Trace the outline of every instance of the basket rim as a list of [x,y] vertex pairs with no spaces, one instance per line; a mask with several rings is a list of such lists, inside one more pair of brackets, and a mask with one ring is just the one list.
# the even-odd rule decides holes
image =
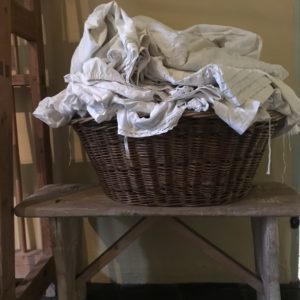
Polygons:
[[285,120],[284,115],[269,111],[271,117],[267,120],[254,123],[245,133],[245,138],[243,138],[218,117],[214,111],[199,113],[193,111],[184,114],[183,122],[178,122],[178,130],[174,130],[160,136],[153,136],[139,139],[135,138],[125,139],[118,134],[116,119],[98,124],[91,118],[84,118],[85,123],[76,123],[72,126],[78,134],[82,144],[99,179],[109,197],[118,202],[133,205],[160,206],[200,206],[217,205],[237,201],[247,193],[251,187],[256,170],[265,148],[275,132],[279,132]]
[[[183,114],[181,118],[198,118],[221,119],[215,112],[215,111],[210,108],[209,110],[200,112],[196,112],[191,110],[186,110]],[[94,121],[98,124],[91,116],[81,117],[77,116],[79,117],[73,117],[70,121],[70,125],[78,124],[82,124],[86,123],[90,121]],[[276,122],[287,117],[277,111],[271,110],[267,112],[270,114],[272,122]],[[115,117],[110,120],[104,122],[115,121],[116,121],[116,117]],[[263,123],[267,121],[268,120],[264,121],[258,121],[254,123]]]

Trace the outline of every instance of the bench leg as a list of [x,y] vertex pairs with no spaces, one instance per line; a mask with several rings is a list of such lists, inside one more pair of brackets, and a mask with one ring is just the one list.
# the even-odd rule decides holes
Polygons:
[[261,278],[263,285],[263,293],[257,293],[257,300],[281,300],[280,292],[279,277],[278,260],[279,246],[278,229],[277,218],[273,217],[251,217],[252,226],[254,247],[256,270],[258,274]]
[[85,285],[76,286],[76,278],[78,255],[78,250],[80,247],[80,239],[82,231],[82,218],[71,218],[55,218],[51,219],[51,227],[54,238],[54,247],[53,252],[55,261],[56,269],[57,286],[58,300],[85,300],[86,296]]

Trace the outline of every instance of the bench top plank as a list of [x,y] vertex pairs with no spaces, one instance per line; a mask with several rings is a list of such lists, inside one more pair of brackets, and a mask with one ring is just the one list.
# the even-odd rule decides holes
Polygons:
[[63,185],[54,184],[45,186],[25,200],[15,208],[16,215],[22,217],[77,217],[100,216],[258,216],[296,216],[300,215],[300,195],[291,188],[286,185],[274,182],[268,183],[261,183],[254,186],[248,196],[237,202],[229,204],[215,206],[197,207],[154,207],[126,205],[113,201],[109,197],[105,195],[102,189],[99,185],[65,184]]

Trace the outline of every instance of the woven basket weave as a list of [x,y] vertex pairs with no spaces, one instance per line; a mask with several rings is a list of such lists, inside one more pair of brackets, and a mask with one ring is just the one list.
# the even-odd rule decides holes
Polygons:
[[271,128],[272,135],[282,126],[284,119],[280,114],[272,114],[272,122],[263,122],[252,125],[243,135],[239,135],[213,113],[208,111],[207,113],[186,113],[180,120],[177,127],[165,134],[144,138],[128,138],[128,151],[125,150],[124,137],[117,134],[117,124],[115,120],[98,124],[93,120],[87,119],[78,119],[73,122],[73,127],[77,132],[105,191],[113,200],[128,204],[155,206],[203,206],[214,205],[232,202],[239,200],[249,192],[257,168],[269,138],[269,132]]

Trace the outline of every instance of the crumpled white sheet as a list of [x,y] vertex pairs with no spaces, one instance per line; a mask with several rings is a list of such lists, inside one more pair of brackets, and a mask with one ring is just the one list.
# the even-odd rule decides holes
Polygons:
[[271,107],[287,116],[286,132],[292,128],[296,131],[300,117],[300,101],[293,91],[282,81],[287,77],[288,73],[283,67],[266,63],[259,60],[262,43],[261,39],[257,34],[237,28],[214,25],[197,25],[182,31],[176,31],[153,19],[142,16],[130,18],[114,1],[97,7],[85,22],[83,36],[72,58],[70,74],[64,76],[68,85],[66,89],[54,97],[48,97],[41,101],[33,114],[53,128],[68,124],[75,114],[83,117],[89,114],[99,123],[117,116],[118,133],[130,137],[144,137],[164,133],[175,127],[186,109],[191,109],[199,112],[207,110],[209,106],[215,110],[216,114],[237,132],[241,135],[254,121],[270,118],[267,110]]

